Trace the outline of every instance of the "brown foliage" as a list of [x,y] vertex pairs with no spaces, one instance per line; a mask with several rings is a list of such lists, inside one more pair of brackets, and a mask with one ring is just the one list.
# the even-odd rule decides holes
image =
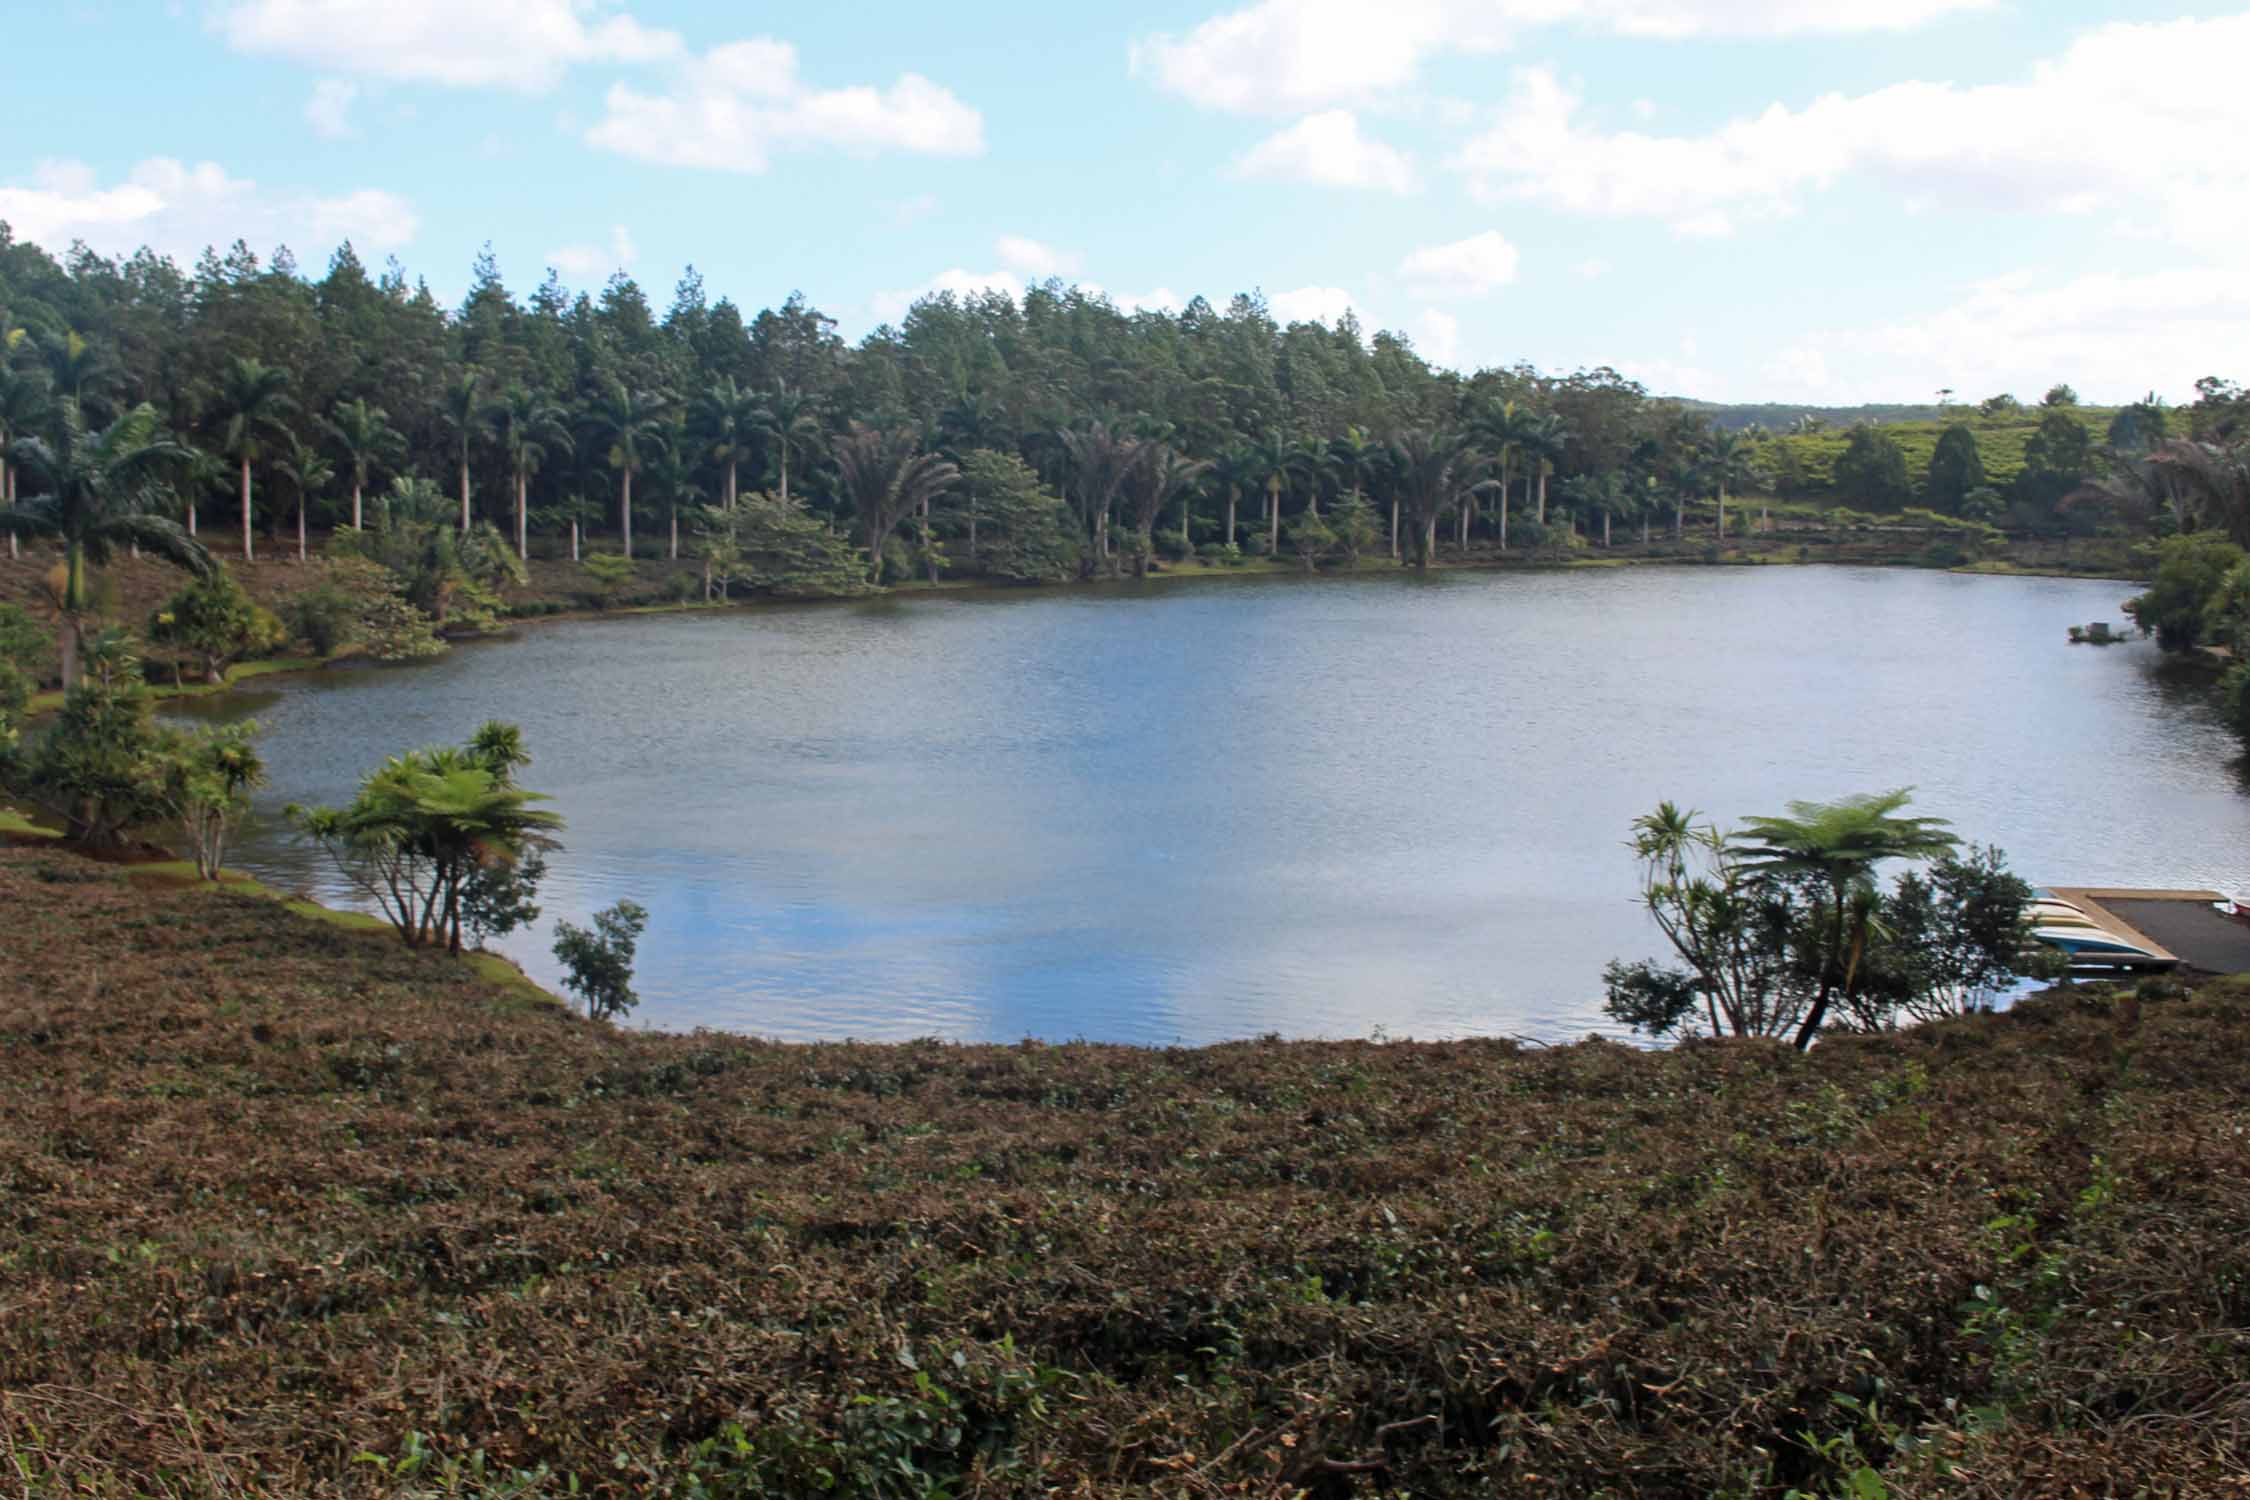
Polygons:
[[1816,1048],[1704,1043],[1651,1054],[1612,1045],[1257,1043],[1163,1052],[1104,1046],[799,1046],[614,1032],[493,992],[459,964],[301,919],[245,895],[149,887],[42,851],[0,850],[0,1471],[35,1493],[259,1494],[546,1493],[573,1475],[586,1493],[815,1493],[824,1467],[846,1493],[923,1494],[907,1471],[965,1494],[1830,1494],[1864,1463],[1899,1496],[2221,1493],[2250,1441],[2249,993],[2223,984],[2149,1009],[2125,1037],[2107,1000],[2055,994],[2013,1013]]

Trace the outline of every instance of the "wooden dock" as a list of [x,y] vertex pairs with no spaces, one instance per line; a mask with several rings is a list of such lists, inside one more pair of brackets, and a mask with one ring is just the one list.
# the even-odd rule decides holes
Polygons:
[[[2046,887],[2054,897],[2079,909],[2088,919],[2117,939],[2148,951],[2150,959],[2098,955],[2073,957],[2072,967],[2173,968],[2185,963],[2219,972],[2232,972],[2235,943],[2250,951],[2250,928],[2212,910],[2229,898],[2219,891],[2109,888]],[[2160,941],[2127,915],[2149,922],[2148,912],[2164,913],[2172,907],[2171,917],[2151,924],[2165,927],[2168,941]],[[2192,942],[2182,945],[2180,933],[2186,930]],[[2187,955],[2175,951],[2175,945],[2191,947]],[[2178,918],[2189,919],[2192,925],[2183,928]],[[2223,950],[2227,956],[2214,960],[2213,955]],[[2208,918],[2209,927],[2193,918]]]

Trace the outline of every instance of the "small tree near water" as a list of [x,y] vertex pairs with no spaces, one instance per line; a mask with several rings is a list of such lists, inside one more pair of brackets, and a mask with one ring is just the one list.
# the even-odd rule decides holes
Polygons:
[[[2048,964],[2030,945],[2025,910],[2033,891],[1993,848],[1959,851],[1938,820],[1896,817],[1904,792],[1824,804],[1791,803],[1790,817],[1753,819],[1743,834],[1727,834],[1668,803],[1635,822],[1632,847],[1642,862],[1642,900],[1684,967],[1614,962],[1605,969],[1608,1014],[1645,1034],[1767,1036],[1808,1046],[1826,1023],[1871,1029],[1985,1009],[2018,978],[2048,973]],[[1873,881],[1873,867],[1888,860],[1928,860],[1928,872],[1909,872],[1887,893]]]
[[594,915],[592,931],[564,922],[558,923],[554,954],[565,967],[564,985],[585,1002],[589,1019],[610,1020],[629,1012],[639,1001],[630,984],[637,943],[649,917],[646,909],[626,899]]

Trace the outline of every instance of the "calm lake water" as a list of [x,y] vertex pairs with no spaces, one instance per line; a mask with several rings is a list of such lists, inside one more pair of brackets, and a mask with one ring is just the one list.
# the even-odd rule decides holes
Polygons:
[[[635,1023],[673,1029],[708,1026],[784,1038],[1207,1041],[1258,1034],[1572,1037],[1596,1029],[1603,961],[1655,952],[1623,844],[1631,818],[1669,797],[1723,820],[1895,785],[2039,882],[2250,888],[2250,809],[2229,736],[2149,646],[2069,647],[2068,623],[2120,618],[2124,584],[1866,569],[1625,569],[1311,580],[1243,579],[1032,593],[981,593],[550,625],[408,668],[337,671],[197,703],[196,715],[259,717],[273,778],[237,862],[274,882],[348,904],[350,889],[278,825],[286,801],[344,801],[366,767],[399,747],[463,738],[488,716],[520,722],[536,760],[525,776],[569,821],[546,891],[547,916],[577,919],[623,896],[649,907]],[[545,923],[506,945],[536,976],[554,977]]]

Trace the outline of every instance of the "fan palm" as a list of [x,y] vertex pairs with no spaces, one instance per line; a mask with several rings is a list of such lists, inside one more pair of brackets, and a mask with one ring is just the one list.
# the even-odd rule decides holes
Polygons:
[[2193,520],[2193,529],[2205,527],[2223,530],[2239,545],[2250,547],[2250,444],[2221,445],[2187,440],[2171,440],[2160,445],[2150,454],[2150,462],[2179,498],[2183,515]]
[[1437,521],[1456,505],[1466,503],[1492,481],[1481,476],[1487,460],[1477,452],[1468,433],[1421,429],[1403,433],[1394,446],[1395,493],[1403,508],[1413,552],[1412,561],[1416,570],[1426,570],[1435,554]]
[[634,475],[663,447],[668,429],[661,416],[662,398],[652,393],[633,391],[618,380],[612,379],[591,414],[591,426],[605,448],[608,463],[620,476],[620,515],[624,557],[632,558],[632,484]]
[[1794,1039],[1799,1049],[1808,1047],[1822,1024],[1839,985],[1850,987],[1868,935],[1873,903],[1861,899],[1871,890],[1874,867],[1893,859],[1926,860],[1948,853],[1958,842],[1943,819],[1895,816],[1911,799],[1911,787],[1865,795],[1826,804],[1791,802],[1786,816],[1748,818],[1730,851],[1753,878],[1768,884],[1809,881],[1823,892],[1834,922],[1823,945],[1818,992]]
[[63,681],[66,688],[77,682],[80,622],[89,605],[86,568],[106,563],[115,545],[131,544],[202,577],[216,569],[208,552],[177,523],[155,512],[176,502],[164,477],[167,468],[184,460],[189,451],[163,431],[153,407],[144,402],[99,430],[88,431],[76,400],[62,399],[52,441],[24,438],[13,445],[14,455],[34,493],[0,511],[0,529],[14,535],[55,537],[64,547],[64,583],[58,603],[62,617],[61,648]]
[[1191,460],[1165,444],[1151,443],[1128,475],[1126,496],[1136,538],[1135,575],[1145,577],[1152,552],[1154,522],[1173,499],[1184,496],[1211,467],[1207,462]]
[[370,405],[363,397],[337,404],[331,417],[323,423],[341,450],[352,481],[352,525],[355,530],[363,528],[363,494],[371,470],[380,464],[392,461],[405,450],[404,438],[389,425],[387,412],[383,408]]
[[552,454],[570,455],[575,449],[563,410],[523,387],[512,387],[497,409],[500,442],[514,482],[515,500],[514,540],[519,561],[528,558],[528,498],[531,479]]
[[939,455],[923,451],[917,432],[906,428],[878,430],[854,422],[849,433],[834,446],[844,492],[854,508],[855,518],[868,553],[871,582],[881,582],[884,545],[900,522],[950,487],[959,478],[959,468]]
[[1107,556],[1107,524],[1110,510],[1122,494],[1126,482],[1142,451],[1141,441],[1097,419],[1082,428],[1056,434],[1070,462],[1072,483],[1070,489],[1079,513],[1082,538],[1090,543],[1089,561]]
[[790,461],[793,451],[817,444],[822,435],[819,404],[815,396],[778,379],[760,408],[759,427],[774,443],[779,462],[779,497],[785,504],[789,498]]
[[222,374],[218,406],[220,449],[239,464],[240,502],[243,554],[245,561],[254,560],[252,465],[264,452],[269,439],[287,434],[283,419],[295,406],[288,394],[290,372],[252,357],[232,357]]

